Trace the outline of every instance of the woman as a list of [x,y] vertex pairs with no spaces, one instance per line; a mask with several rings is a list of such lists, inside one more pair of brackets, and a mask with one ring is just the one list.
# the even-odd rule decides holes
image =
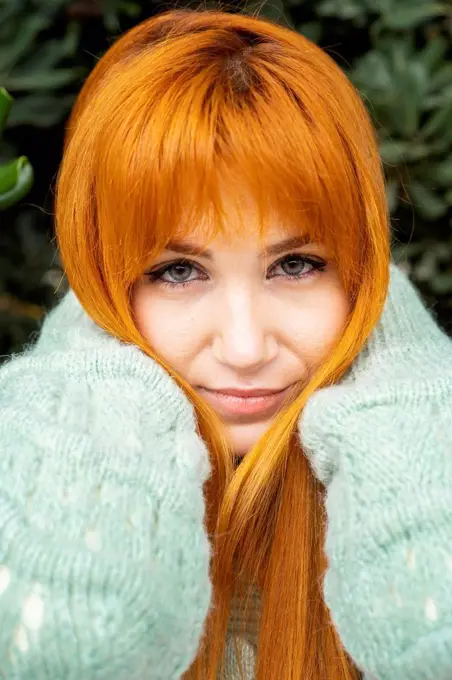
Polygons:
[[131,29],[108,50],[85,83],[70,119],[57,189],[56,216],[57,240],[71,290],[46,318],[37,341],[0,371],[0,548],[0,667],[7,680],[107,680],[206,678],[351,680],[447,679],[452,675],[451,535],[452,481],[450,418],[452,414],[452,347],[405,276],[390,261],[390,235],[384,185],[374,132],[358,94],[332,59],[301,35],[261,19],[216,11],[169,11]]

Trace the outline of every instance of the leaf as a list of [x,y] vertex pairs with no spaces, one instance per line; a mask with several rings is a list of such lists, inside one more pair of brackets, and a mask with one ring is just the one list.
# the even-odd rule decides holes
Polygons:
[[[284,25],[294,27],[292,20],[288,16],[289,13],[286,14],[285,4],[281,0],[265,0],[261,3],[254,6],[258,8],[258,15]],[[249,5],[247,5],[248,10]]]
[[349,20],[360,18],[367,13],[367,9],[361,3],[356,0],[324,0],[316,5],[316,13],[320,16],[330,16],[342,19]]
[[132,2],[128,1],[124,1],[119,3],[119,11],[128,16],[133,18],[138,17],[141,13],[142,9],[139,3]]
[[57,96],[45,94],[34,94],[17,99],[15,102],[8,119],[8,127],[12,127],[20,125],[31,125],[38,128],[42,128],[49,127],[61,121],[67,114],[76,99],[77,94],[70,94],[62,96]]
[[20,168],[20,164],[19,159],[14,159],[10,161],[0,165],[0,194],[5,193],[14,187],[17,183]]
[[401,262],[407,258],[413,258],[418,255],[424,252],[426,248],[426,244],[423,242],[419,242],[415,243],[411,242],[404,244],[396,244],[392,246],[392,254],[397,262]]
[[439,109],[434,113],[430,117],[421,130],[421,134],[424,139],[429,139],[439,133],[446,128],[451,128],[452,112],[452,105]]
[[422,101],[428,88],[428,75],[424,67],[420,64],[414,61],[409,66],[407,63],[405,73],[401,72],[395,74],[395,86],[399,93],[399,101],[398,112],[396,109],[397,123],[397,129],[405,136],[410,137],[418,130],[421,110]]
[[445,4],[439,3],[426,3],[426,4],[407,6],[399,6],[391,7],[389,12],[383,14],[382,19],[383,24],[388,28],[395,30],[407,30],[416,28],[420,24],[434,17],[440,16],[447,13],[447,8]]
[[0,193],[0,210],[4,210],[21,200],[29,191],[34,182],[34,173],[31,165],[26,157],[23,156],[16,160],[16,170],[17,172],[16,183],[5,191]]
[[387,61],[382,53],[376,50],[371,50],[364,55],[359,59],[355,68],[350,74],[350,76],[354,83],[361,87],[361,89],[368,93],[372,91],[379,90],[386,92],[392,90],[392,77]]
[[60,52],[62,58],[67,58],[74,57],[80,42],[81,36],[81,26],[78,22],[74,21],[70,21],[67,27],[65,36],[61,42],[60,40]]
[[442,187],[452,187],[452,155],[442,162],[431,166],[429,172],[429,177],[431,181]]
[[70,22],[67,28],[65,37],[62,39],[51,39],[38,46],[22,66],[14,71],[14,76],[31,74],[35,72],[46,71],[55,68],[64,59],[74,56],[80,40],[80,36],[81,26],[75,22]]
[[433,91],[441,89],[446,86],[450,85],[452,82],[452,63],[446,62],[431,77],[430,83],[430,87]]
[[407,185],[407,189],[412,203],[418,213],[426,220],[435,220],[445,215],[448,209],[448,207],[443,197],[439,195],[416,180],[410,180]]
[[452,104],[452,83],[449,87],[445,87],[440,93],[432,95],[427,95],[424,100],[422,107],[424,111],[429,111]]
[[18,12],[18,7],[17,3],[9,2],[0,3],[0,19],[1,25],[4,25],[12,19]]
[[7,73],[30,49],[39,33],[51,25],[51,19],[42,14],[34,14],[30,16],[24,16],[21,20],[20,28],[13,43],[0,47],[0,73]]
[[322,26],[320,22],[314,22],[308,22],[301,24],[297,25],[297,30],[302,34],[312,41],[317,43],[321,40],[322,36]]
[[443,295],[448,293],[452,293],[452,273],[443,273],[439,272],[430,280],[432,290],[435,294],[439,295]]
[[11,110],[14,98],[10,94],[4,87],[0,87],[0,137],[2,133],[5,126]]
[[408,163],[409,162],[419,161],[429,157],[433,152],[432,147],[428,145],[421,142],[410,142],[406,152],[405,159]]
[[57,89],[82,78],[87,72],[87,68],[78,67],[76,68],[64,68],[30,74],[26,73],[6,79],[6,87],[12,91],[27,91],[42,90]]
[[379,149],[383,163],[391,165],[397,165],[406,160],[405,157],[410,145],[409,142],[390,139],[381,142]]
[[447,51],[449,47],[449,42],[443,35],[437,35],[434,37],[429,39],[424,49],[419,53],[418,58],[425,68],[430,72],[434,71],[442,63]]

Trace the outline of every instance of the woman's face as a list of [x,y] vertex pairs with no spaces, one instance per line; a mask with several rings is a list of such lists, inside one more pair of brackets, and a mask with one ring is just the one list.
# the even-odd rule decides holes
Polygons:
[[[339,280],[338,271],[321,244],[296,242],[292,233],[275,222],[263,245],[251,228],[248,235],[238,238],[216,238],[205,251],[203,241],[195,237],[174,243],[147,268],[146,273],[133,287],[133,307],[139,329],[156,352],[162,357],[213,407],[224,423],[236,454],[242,456],[253,446],[269,427],[283,401],[305,384],[314,368],[325,359],[342,330],[348,310],[348,301]],[[199,251],[195,256],[183,252],[194,247]],[[250,211],[250,226],[254,216]]]

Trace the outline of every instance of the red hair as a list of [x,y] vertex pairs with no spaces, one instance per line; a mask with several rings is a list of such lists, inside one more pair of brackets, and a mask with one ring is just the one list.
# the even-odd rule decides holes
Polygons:
[[[262,601],[256,680],[350,680],[358,675],[341,644],[322,596],[322,582],[326,564],[323,548],[325,532],[324,489],[314,478],[295,431],[302,408],[314,390],[338,380],[356,357],[380,317],[389,282],[390,236],[384,182],[375,133],[359,95],[334,60],[306,37],[265,19],[213,10],[171,10],[140,23],[117,40],[97,64],[87,80],[71,113],[57,185],[56,235],[67,279],[89,315],[112,335],[135,344],[167,369],[195,405],[200,431],[209,448],[213,472],[205,487],[206,525],[213,547],[211,570],[214,598],[197,657],[184,677],[193,680],[214,680],[223,657],[231,593],[246,601],[244,589],[234,577],[234,566],[260,586]],[[236,468],[218,418],[181,377],[155,353],[137,329],[131,306],[132,286],[148,265],[175,235],[189,234],[194,225],[204,224],[206,241],[229,229],[219,187],[226,177],[231,188],[240,182],[257,205],[262,235],[273,212],[331,250],[352,310],[335,347],[304,388]]]

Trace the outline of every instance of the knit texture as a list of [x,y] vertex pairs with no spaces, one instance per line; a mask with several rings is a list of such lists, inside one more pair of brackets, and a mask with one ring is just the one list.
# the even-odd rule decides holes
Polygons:
[[[219,672],[217,680],[237,680],[240,676],[239,657],[242,664],[242,669],[245,680],[254,678],[257,661],[258,638],[261,609],[261,601],[259,589],[255,585],[250,585],[250,601],[248,611],[243,613],[242,603],[237,596],[233,597],[228,625],[224,659],[225,663],[223,672]],[[236,641],[237,637],[238,653],[235,649]]]
[[[207,450],[197,433],[192,405],[165,371],[136,348],[109,336],[88,319],[71,290],[46,318],[36,343],[0,369],[0,676],[8,680],[174,680],[181,677],[196,656],[212,596],[208,572],[210,548],[204,527],[203,484],[210,472]],[[316,391],[300,418],[300,439],[315,474],[326,484],[327,535],[325,547],[329,562],[324,582],[325,598],[343,643],[368,680],[449,680],[452,676],[452,434],[452,343],[437,325],[404,275],[392,266],[390,293],[381,323],[341,384]],[[260,602],[256,591],[252,616],[241,639],[246,665],[246,680],[254,679]],[[231,631],[236,609],[232,608],[223,680],[238,680]]]
[[328,524],[325,548],[329,563],[324,582],[324,596],[343,643],[368,680],[451,680],[452,669],[452,341],[439,328],[412,285],[401,271],[392,265],[390,291],[380,323],[341,383],[319,390],[310,398],[299,421],[300,437],[315,472],[327,488],[325,502]]
[[210,548],[203,524],[204,506],[202,487],[210,469],[206,447],[196,433],[193,407],[167,373],[136,348],[113,339],[88,319],[71,291],[47,317],[35,347],[12,359],[0,370],[0,676],[6,680],[166,680],[179,678],[195,657],[212,595],[208,572]]

